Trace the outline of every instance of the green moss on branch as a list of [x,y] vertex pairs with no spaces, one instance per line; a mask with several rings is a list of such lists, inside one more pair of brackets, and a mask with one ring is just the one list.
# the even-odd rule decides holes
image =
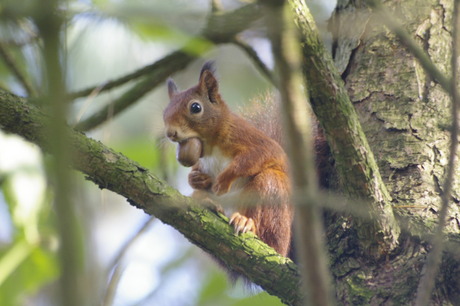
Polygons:
[[[269,293],[277,296],[287,304],[296,305],[301,303],[303,293],[298,290],[300,280],[296,265],[289,259],[282,257],[252,234],[234,235],[232,228],[228,224],[226,218],[196,204],[189,198],[184,196],[135,162],[105,146],[101,143],[87,137],[83,134],[69,129],[71,149],[74,153],[71,166],[84,174],[101,188],[106,188],[127,198],[130,203],[177,229],[190,241],[216,257],[231,269],[241,273],[263,288]],[[27,103],[22,99],[4,91],[0,91],[0,128],[6,132],[17,134],[41,147],[45,152],[49,151],[50,145],[49,140],[44,132],[43,125],[49,118],[44,115],[35,107]]]
[[293,8],[296,22],[302,37],[303,71],[309,91],[312,107],[324,130],[336,161],[336,165],[343,189],[350,198],[362,199],[368,205],[363,205],[362,209],[368,212],[370,218],[364,219],[356,218],[355,222],[360,244],[365,251],[373,256],[378,257],[383,255],[394,249],[397,245],[400,229],[396,221],[390,204],[391,198],[381,177],[379,170],[360,124],[359,120],[340,75],[335,66],[330,54],[324,46],[319,36],[314,20],[304,2],[297,0],[289,0]]

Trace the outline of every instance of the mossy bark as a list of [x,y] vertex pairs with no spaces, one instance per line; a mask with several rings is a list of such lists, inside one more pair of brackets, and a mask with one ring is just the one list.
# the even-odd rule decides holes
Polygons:
[[[371,18],[348,66],[348,71],[344,76],[351,99],[355,105],[371,147],[378,159],[379,168],[395,202],[395,206],[400,214],[416,215],[433,220],[437,219],[437,209],[440,203],[440,193],[448,157],[449,130],[451,125],[450,98],[438,84],[429,79],[416,61],[378,20]],[[400,15],[404,16],[405,26],[421,44],[442,71],[447,73],[450,69],[451,36],[449,32],[452,6],[436,1],[406,1],[392,8]],[[459,181],[455,180],[450,210],[452,217],[448,226],[449,231],[458,231],[459,220],[455,216],[459,214],[459,206],[454,204],[459,202]]]
[[[337,294],[342,302],[356,304],[409,304],[413,302],[429,247],[429,238],[437,220],[448,156],[449,130],[451,125],[450,98],[437,83],[430,79],[414,58],[373,13],[359,1],[339,1],[339,9],[334,17],[335,54],[338,64],[342,66],[344,81],[380,170],[383,179],[391,195],[393,208],[399,220],[404,233],[400,239],[401,247],[381,262],[366,261],[359,257],[348,243],[353,243],[354,228],[344,231],[336,224],[328,229],[333,232],[339,231],[341,239],[333,239],[330,244],[333,255],[333,271],[338,284]],[[450,70],[452,1],[427,0],[418,1],[386,1],[385,5],[403,22],[404,26],[419,43],[444,74]],[[459,270],[458,247],[452,252],[446,251],[431,303],[435,305],[455,304],[458,300],[459,282],[452,280],[452,273]],[[459,234],[459,182],[460,168],[457,167],[446,232],[456,238]],[[350,28],[356,27],[358,37],[349,37]]]
[[[101,143],[86,137],[85,135],[62,126],[63,129],[68,129],[69,141],[73,153],[71,166],[82,173],[101,188],[106,188],[127,198],[130,204],[174,227],[192,242],[217,258],[230,269],[245,276],[263,288],[269,293],[277,296],[287,304],[300,305],[304,294],[298,290],[300,279],[296,265],[289,259],[281,256],[251,233],[235,235],[225,216],[198,205],[153,175],[146,169],[122,155],[106,147]],[[50,142],[44,130],[44,124],[49,118],[42,114],[37,108],[18,97],[0,90],[0,128],[4,131],[17,134],[40,146],[45,152],[49,152]]]
[[396,221],[390,204],[391,198],[383,182],[372,151],[361,126],[356,112],[352,104],[340,75],[329,53],[324,46],[319,36],[314,20],[304,2],[296,0],[289,0],[294,12],[295,20],[301,35],[302,53],[304,61],[303,69],[312,107],[327,137],[336,165],[341,187],[347,197],[353,199],[359,199],[358,209],[362,212],[361,216],[354,218],[356,233],[359,237],[358,242],[362,251],[371,256],[377,258],[386,254],[396,248],[400,232],[399,225]]
[[[330,255],[329,261],[334,278],[337,298],[340,303],[353,305],[372,304],[410,304],[413,300],[429,246],[429,234],[436,222],[447,156],[448,135],[450,126],[449,99],[439,86],[428,77],[417,63],[388,30],[372,16],[367,8],[358,6],[360,1],[348,1],[340,7],[352,20],[354,15],[362,13],[357,35],[348,42],[337,41],[336,58],[341,57],[341,72],[348,90],[343,90],[340,76],[331,63],[317,36],[307,35],[316,29],[309,28],[312,20],[296,20],[299,27],[307,27],[304,49],[304,73],[307,77],[318,117],[325,120],[332,109],[325,106],[335,99],[354,102],[354,108],[344,107],[345,114],[350,114],[352,123],[359,119],[364,131],[356,134],[360,139],[365,134],[369,145],[363,148],[374,153],[376,162],[370,163],[372,168],[378,165],[383,181],[393,199],[392,208],[404,233],[399,239],[399,246],[377,260],[362,253],[362,244],[375,244],[372,235],[365,235],[366,231],[353,215],[329,217],[326,231]],[[121,155],[73,130],[70,134],[74,152],[73,167],[86,174],[88,178],[97,184],[127,197],[130,203],[176,228],[195,244],[217,257],[230,267],[242,273],[288,304],[300,304],[301,298],[298,270],[292,262],[280,256],[252,235],[235,236],[223,216],[216,214],[193,203],[140,166]],[[444,72],[449,71],[451,2],[446,0],[406,1],[386,1],[405,22],[406,26]],[[460,243],[458,212],[460,199],[458,178],[453,189],[449,223],[446,230],[448,241],[436,289],[432,297],[432,304],[454,304],[459,301],[460,284],[458,280]],[[47,151],[49,144],[42,128],[47,119],[35,107],[8,93],[0,91],[0,129],[20,135]],[[331,135],[335,130],[340,135],[340,120],[329,118]],[[345,19],[337,26],[343,30],[353,26]],[[337,39],[349,38],[346,33],[337,31]],[[391,234],[394,220],[385,224]],[[344,179],[351,180],[353,176],[344,175]],[[292,0],[292,5],[305,4]],[[390,207],[386,202],[382,213]]]
[[[296,166],[291,168],[291,173],[293,189],[292,203],[294,207],[295,242],[296,252],[305,290],[308,294],[304,304],[321,305],[335,305],[326,253],[324,231],[321,216],[321,200],[315,198],[319,191],[319,187],[317,182],[314,151],[314,138],[311,126],[312,115],[307,106],[309,102],[304,90],[301,85],[305,83],[303,78],[302,69],[303,58],[301,52],[299,32],[292,20],[293,15],[292,10],[287,1],[263,1],[269,40],[270,39],[278,77],[277,85],[283,102],[282,107],[285,135],[285,141],[290,164]],[[296,191],[302,192],[296,195]]]

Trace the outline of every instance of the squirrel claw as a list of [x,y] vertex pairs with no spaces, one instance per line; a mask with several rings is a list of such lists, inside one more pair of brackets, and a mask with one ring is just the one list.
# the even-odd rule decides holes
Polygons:
[[256,230],[254,222],[252,218],[248,218],[244,216],[237,212],[236,212],[232,214],[232,215],[229,222],[230,225],[233,225],[235,233],[237,235],[241,233],[242,234],[251,231],[255,234]]
[[222,207],[209,197],[209,193],[205,191],[199,190],[195,190],[192,195],[192,197],[205,207],[215,212],[215,213],[219,213],[224,214],[224,211]]
[[224,211],[222,207],[209,198],[203,200],[203,205],[209,209],[215,212],[215,213],[219,213],[224,214]]

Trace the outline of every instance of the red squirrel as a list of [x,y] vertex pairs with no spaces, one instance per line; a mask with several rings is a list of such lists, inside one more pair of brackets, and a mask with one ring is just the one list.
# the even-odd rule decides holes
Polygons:
[[170,101],[163,114],[167,137],[172,141],[178,143],[178,160],[186,166],[193,166],[189,176],[189,183],[194,189],[193,197],[202,198],[205,193],[218,201],[223,198],[238,207],[229,220],[237,233],[253,232],[281,255],[287,256],[290,250],[293,209],[290,202],[291,184],[288,172],[288,164],[287,157],[280,144],[243,118],[232,112],[219,93],[219,86],[212,62],[208,62],[202,67],[197,85],[181,92],[171,78],[167,82]]

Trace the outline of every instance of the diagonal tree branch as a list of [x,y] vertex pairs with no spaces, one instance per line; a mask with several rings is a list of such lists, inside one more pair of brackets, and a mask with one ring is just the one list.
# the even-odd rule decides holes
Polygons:
[[450,139],[450,152],[446,175],[444,181],[441,197],[442,203],[437,227],[434,233],[433,247],[427,257],[425,268],[425,273],[421,278],[417,292],[416,305],[428,305],[432,291],[435,285],[435,279],[439,271],[442,259],[444,244],[444,230],[448,214],[449,206],[451,199],[453,183],[455,175],[456,159],[458,147],[460,104],[458,89],[458,60],[460,44],[459,38],[460,22],[460,0],[454,0],[453,19],[451,67],[451,78],[450,82],[452,105],[452,125]]
[[[334,305],[331,287],[330,270],[326,259],[329,255],[325,252],[326,246],[321,217],[321,212],[318,198],[319,190],[315,173],[315,160],[313,152],[313,135],[311,127],[311,114],[307,106],[308,100],[301,86],[304,82],[301,67],[302,59],[298,33],[292,20],[292,12],[287,1],[279,0],[261,1],[267,16],[267,26],[278,75],[278,86],[283,104],[284,127],[286,131],[288,154],[292,165],[296,165],[291,172],[294,189],[293,202],[295,206],[296,250],[298,255],[302,278],[308,293],[309,301],[312,305]],[[299,195],[303,193],[306,197]]]
[[445,91],[450,94],[454,88],[452,88],[452,84],[448,77],[440,71],[436,65],[433,62],[429,56],[417,43],[403,27],[400,22],[396,19],[384,8],[379,0],[366,0],[369,6],[373,8],[374,12],[380,15],[382,22],[398,37],[401,42],[412,54],[418,61],[425,71],[442,86]]
[[[242,31],[248,27],[249,23],[260,17],[257,9],[254,4],[250,4],[233,11],[214,14],[209,17],[207,26],[202,31],[202,37],[214,43],[223,43],[227,42],[236,34]],[[101,92],[112,89],[155,72],[158,67],[158,62],[165,60],[164,59],[145,66],[133,72],[114,80],[107,81],[105,84],[92,86],[69,94],[69,98],[73,99],[90,95],[94,91]],[[187,52],[187,46],[181,51],[191,54],[194,52]],[[171,69],[170,75],[178,70]],[[216,29],[211,29],[217,25],[220,26]]]
[[235,37],[233,41],[233,43],[246,53],[247,56],[252,60],[254,64],[273,86],[277,87],[277,81],[276,83],[275,78],[272,72],[265,64],[254,49],[240,37]]
[[335,66],[330,54],[325,48],[320,38],[314,21],[304,1],[296,0],[289,0],[294,11],[295,21],[301,34],[301,42],[304,61],[303,66],[303,71],[309,91],[312,107],[325,132],[335,160],[342,187],[349,197],[364,200],[362,209],[369,214],[369,218],[355,220],[359,238],[362,248],[369,254],[378,257],[386,254],[397,246],[400,229],[396,221],[390,204],[391,198],[382,179],[376,162],[360,124],[359,120],[340,75]]
[[196,58],[210,48],[211,44],[204,44],[204,49],[198,52],[189,46],[196,40],[202,40],[216,44],[231,42],[236,35],[247,28],[255,20],[261,17],[260,11],[255,4],[250,4],[229,12],[222,13],[218,12],[212,13],[208,18],[207,23],[200,36],[192,40],[181,49],[174,52],[168,55],[162,59],[135,72],[108,83],[102,86],[95,86],[69,95],[74,98],[84,95],[88,95],[94,91],[100,92],[106,90],[122,85],[129,81],[140,78],[142,79],[129,90],[116,100],[110,103],[85,120],[76,125],[76,129],[86,131],[95,128],[104,122],[109,118],[117,115],[137,101],[154,88],[165,81],[171,74],[185,68],[189,64]]
[[4,44],[4,43],[0,42],[0,55],[2,58],[4,62],[22,85],[30,98],[31,97],[38,95],[35,89],[17,65],[9,53]]
[[[271,294],[279,297],[284,302],[291,305],[300,305],[304,294],[299,289],[300,279],[296,265],[289,259],[281,256],[251,233],[237,236],[224,217],[198,205],[189,198],[182,195],[176,190],[157,178],[147,170],[129,159],[79,132],[63,127],[68,130],[70,148],[74,155],[70,166],[83,173],[101,188],[106,188],[127,198],[130,204],[143,210],[148,214],[155,216],[163,222],[172,226],[182,233],[190,241],[216,257],[229,268],[244,275]],[[34,106],[22,99],[5,91],[0,91],[0,128],[7,132],[17,134],[38,145],[47,153],[50,148],[50,142],[43,129],[44,124],[49,118],[44,115]]]
[[76,124],[75,129],[82,131],[87,131],[97,127],[103,123],[109,118],[117,115],[133,104],[157,86],[161,84],[174,72],[183,69],[195,59],[195,57],[181,50],[172,53],[151,65],[152,71],[136,84],[131,89],[127,91],[118,98],[102,108],[83,121]]

